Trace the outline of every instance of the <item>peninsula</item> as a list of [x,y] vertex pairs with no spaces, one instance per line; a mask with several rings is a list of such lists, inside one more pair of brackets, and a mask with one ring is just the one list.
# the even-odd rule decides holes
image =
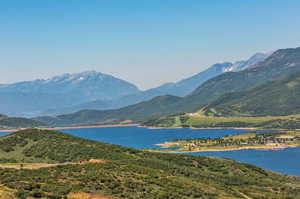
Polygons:
[[184,140],[178,140],[171,142],[166,142],[158,145],[166,149],[154,150],[159,152],[180,153],[203,152],[218,151],[226,151],[243,150],[250,149],[273,150],[282,149],[290,147],[295,147],[300,146],[300,132],[294,131],[289,131],[287,132],[267,132],[265,133],[253,132],[236,135],[225,136],[220,138],[204,138]]

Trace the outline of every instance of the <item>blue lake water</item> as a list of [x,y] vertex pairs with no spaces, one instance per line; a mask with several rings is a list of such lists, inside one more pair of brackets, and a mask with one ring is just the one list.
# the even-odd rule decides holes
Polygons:
[[116,127],[112,128],[106,128],[84,129],[61,130],[62,132],[69,133],[76,136],[94,140],[114,144],[116,144],[133,148],[141,149],[150,148],[161,148],[155,145],[168,141],[173,141],[177,139],[188,139],[204,137],[209,137],[214,138],[221,137],[227,135],[236,135],[247,131],[245,130],[237,130],[233,129],[225,130],[213,130],[179,129],[151,129],[135,127]]
[[[139,149],[150,148],[161,148],[155,145],[161,143],[178,139],[205,138],[215,138],[227,135],[235,135],[250,131],[248,130],[224,129],[150,129],[135,127],[117,127],[113,128],[103,128],[83,129],[61,130],[63,132],[76,136],[98,141],[130,147]],[[237,151],[215,152],[209,152],[191,153],[189,155],[221,157],[233,159],[241,162],[250,163],[271,170],[282,173],[296,176],[300,176],[300,147],[295,148],[291,148],[280,150],[245,150]]]

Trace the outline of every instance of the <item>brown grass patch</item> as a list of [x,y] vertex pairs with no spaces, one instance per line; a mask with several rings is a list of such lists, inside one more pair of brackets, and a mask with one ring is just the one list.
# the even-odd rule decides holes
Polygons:
[[103,160],[91,159],[88,161],[86,161],[81,164],[95,163],[104,163],[107,161]]
[[109,196],[106,196],[98,194],[81,193],[80,193],[72,193],[68,195],[68,199],[115,199],[117,198],[113,198]]
[[13,193],[8,192],[4,190],[1,190],[1,186],[0,189],[0,199],[15,199],[16,198]]

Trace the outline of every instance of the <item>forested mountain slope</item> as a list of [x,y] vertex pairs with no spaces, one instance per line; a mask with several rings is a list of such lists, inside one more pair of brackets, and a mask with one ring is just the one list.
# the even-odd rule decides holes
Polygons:
[[204,109],[206,115],[223,116],[248,116],[287,115],[300,113],[300,72],[295,73],[281,80],[272,81],[255,88],[251,90],[246,92],[232,93],[227,94],[221,97],[212,103]]
[[210,103],[215,100],[219,97],[227,93],[234,92],[246,91],[270,81],[282,78],[289,75],[294,73],[300,70],[300,48],[295,48],[293,49],[282,49],[275,52],[269,57],[264,61],[258,63],[252,67],[242,71],[238,72],[229,72],[216,77],[209,80],[198,88],[191,94],[183,99],[180,105],[186,111],[195,111],[200,108]]

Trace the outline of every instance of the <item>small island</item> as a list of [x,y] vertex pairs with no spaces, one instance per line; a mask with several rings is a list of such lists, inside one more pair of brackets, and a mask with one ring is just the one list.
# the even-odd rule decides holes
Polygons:
[[254,132],[246,133],[238,135],[231,135],[218,138],[204,138],[184,140],[178,140],[171,142],[167,142],[157,145],[166,149],[156,150],[150,150],[158,152],[179,153],[203,152],[222,151],[229,151],[250,149],[273,150],[284,149],[284,148],[300,146],[300,132],[294,131],[290,131],[286,132]]

